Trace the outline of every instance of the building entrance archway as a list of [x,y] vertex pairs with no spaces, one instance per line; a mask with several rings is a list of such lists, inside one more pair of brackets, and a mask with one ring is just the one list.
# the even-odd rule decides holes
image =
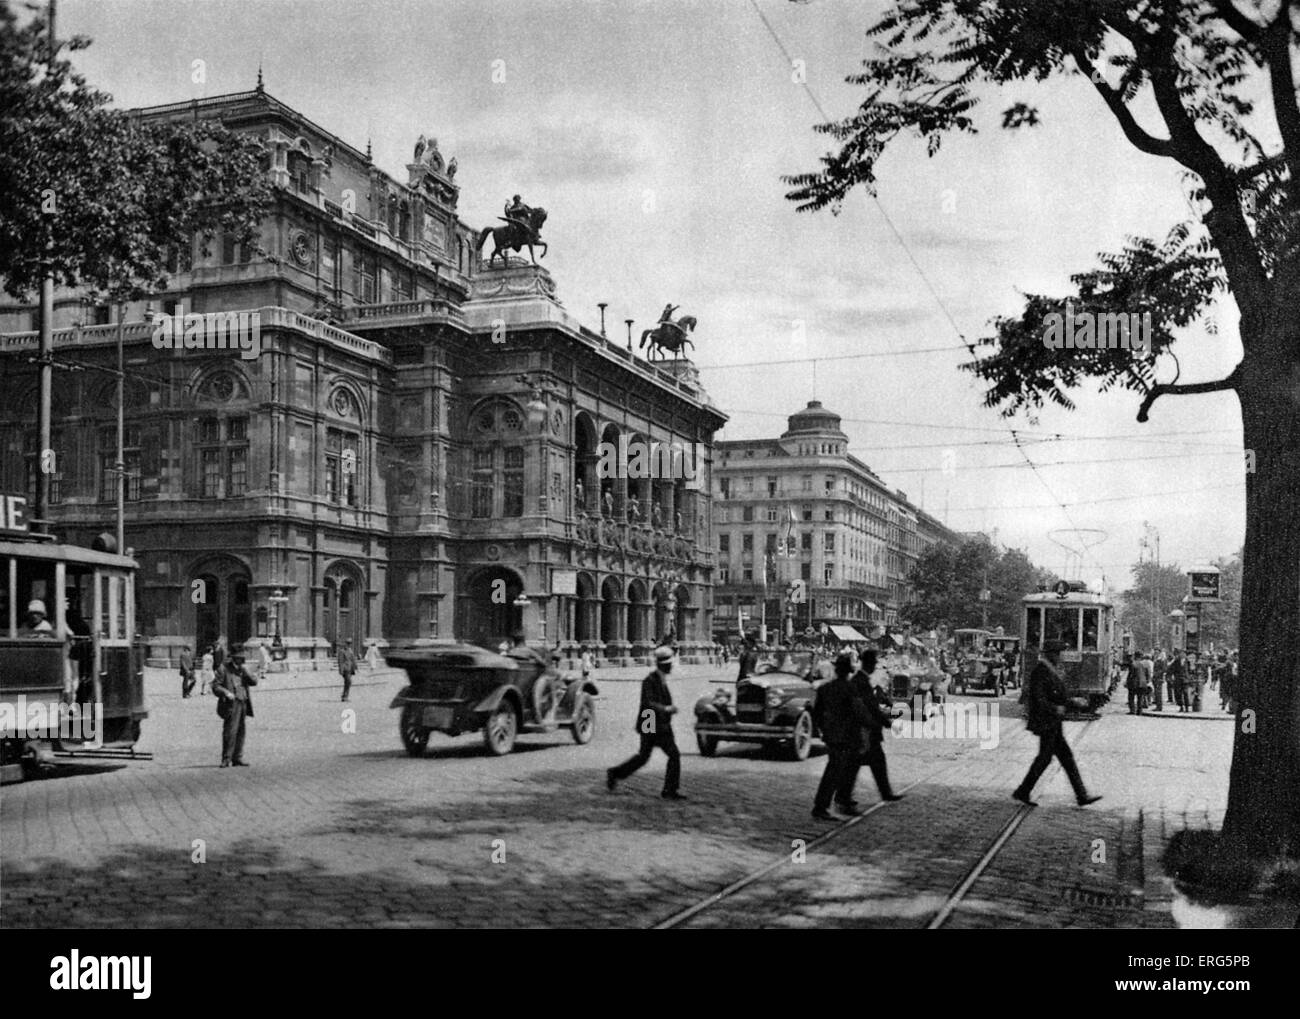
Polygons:
[[462,625],[458,629],[459,638],[481,646],[495,649],[504,640],[509,642],[523,627],[523,609],[513,603],[523,593],[523,580],[517,572],[504,566],[495,566],[480,570],[471,576],[465,590]]

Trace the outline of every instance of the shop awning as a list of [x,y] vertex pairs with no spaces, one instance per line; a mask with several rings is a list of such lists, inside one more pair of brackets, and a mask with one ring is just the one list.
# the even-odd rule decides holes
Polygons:
[[890,639],[896,646],[900,647],[904,646],[903,640],[896,634],[888,634]]
[[924,643],[918,639],[914,637],[910,637],[909,640],[911,644],[918,648],[925,649]]
[[841,625],[830,625],[829,629],[836,639],[842,642],[864,642],[868,639],[851,626]]
[[880,611],[879,607],[871,601],[864,601],[865,606],[869,609],[876,612]]

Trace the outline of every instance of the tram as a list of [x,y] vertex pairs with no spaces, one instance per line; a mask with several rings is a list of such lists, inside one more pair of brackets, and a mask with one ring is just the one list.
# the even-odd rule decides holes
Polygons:
[[17,781],[55,766],[54,751],[133,749],[140,738],[142,721],[147,717],[143,685],[143,646],[135,639],[135,560],[111,551],[112,537],[102,536],[90,550],[29,532],[22,520],[25,499],[0,494],[0,656],[0,782]]
[[1060,581],[1053,590],[1028,594],[1022,598],[1021,633],[1023,639],[1021,675],[1026,678],[1037,663],[1040,649],[1044,640],[1060,640],[1067,647],[1061,653],[1058,667],[1070,698],[1085,703],[1093,711],[1107,701],[1114,649],[1113,603],[1104,596],[1088,591],[1083,583]]

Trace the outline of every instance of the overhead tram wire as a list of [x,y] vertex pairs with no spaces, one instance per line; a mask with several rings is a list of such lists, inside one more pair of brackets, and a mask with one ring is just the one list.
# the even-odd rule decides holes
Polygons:
[[[872,191],[868,193],[885,223],[915,269],[918,275],[957,337],[967,348],[977,363],[981,361],[974,344],[967,339],[941,297],[879,199]],[[1023,458],[1050,496],[1057,504],[1075,532],[1079,531],[1064,503],[1056,496],[1022,446],[1015,429],[1008,428]],[[779,36],[759,7],[756,0],[750,0],[750,4],[769,33],[788,64],[792,64],[792,58]],[[801,84],[825,124],[832,120],[805,79]],[[1084,547],[1080,559],[1089,554],[1089,550]],[[1104,584],[1105,576],[1103,569],[1102,578]]]

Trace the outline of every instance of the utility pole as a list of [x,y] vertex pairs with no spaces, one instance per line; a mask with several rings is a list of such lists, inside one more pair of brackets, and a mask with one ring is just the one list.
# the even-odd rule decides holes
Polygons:
[[117,363],[116,380],[117,424],[115,469],[117,478],[116,507],[116,527],[117,555],[125,555],[124,524],[126,481],[126,466],[124,460],[124,322],[126,307],[124,302],[119,301],[117,309]]
[[[46,237],[47,260],[41,285],[39,341],[37,362],[39,366],[38,435],[35,518],[33,522],[38,533],[48,534],[48,512],[51,465],[48,458],[51,442],[54,282],[51,261],[52,238]],[[57,54],[55,39],[56,9],[55,0],[50,0],[48,7],[48,61],[52,66]]]

